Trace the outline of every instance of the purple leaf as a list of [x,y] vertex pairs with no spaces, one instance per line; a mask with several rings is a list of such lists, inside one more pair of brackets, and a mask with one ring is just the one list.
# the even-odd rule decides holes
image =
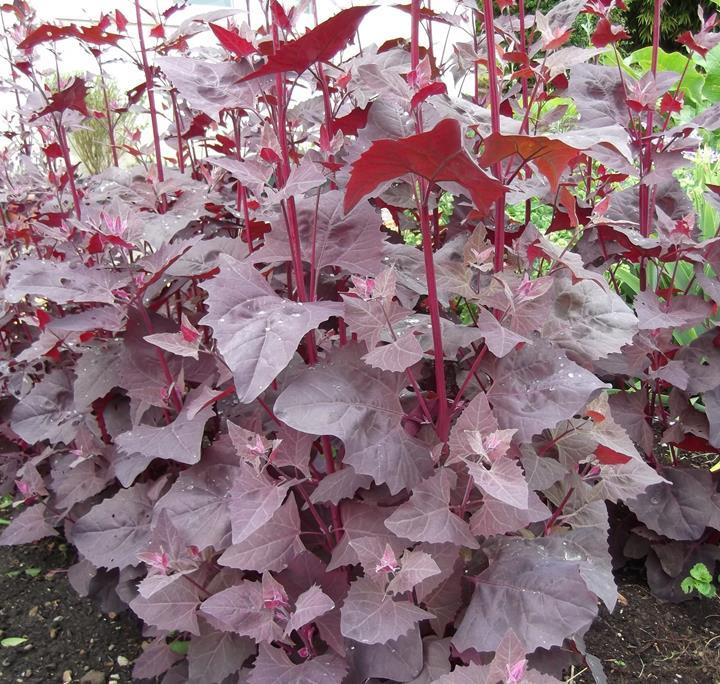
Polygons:
[[53,465],[52,476],[53,504],[55,508],[68,510],[75,504],[86,500],[102,491],[108,483],[110,477],[107,470],[102,469],[101,465],[93,457],[77,462],[75,458],[69,459],[64,459],[60,462]]
[[660,475],[670,481],[651,485],[641,494],[635,498],[626,501],[627,507],[649,528],[657,533],[676,540],[696,540],[702,535],[714,512],[714,505],[712,499],[715,489],[711,474],[707,471],[684,468],[666,468],[659,471]]
[[639,321],[639,328],[643,330],[652,330],[668,328],[674,330],[698,325],[713,314],[714,303],[707,302],[699,296],[685,295],[679,298],[674,298],[668,303],[662,302],[654,292],[647,290],[637,294],[634,301]]
[[390,509],[384,509],[370,504],[352,501],[344,503],[341,508],[343,523],[344,534],[340,541],[333,550],[332,558],[328,566],[329,572],[344,565],[352,565],[361,561],[352,543],[365,537],[376,538],[379,544],[384,548],[384,544],[390,544],[396,554],[400,554],[404,546],[385,526],[385,521],[390,513]]
[[181,654],[173,652],[163,637],[159,637],[154,639],[135,661],[133,666],[132,675],[134,679],[150,679],[160,676],[170,669],[173,665],[183,658]]
[[295,665],[288,657],[282,649],[273,647],[267,644],[261,644],[258,657],[248,680],[248,684],[312,684],[342,682],[347,672],[347,665],[343,659],[331,654],[324,654]]
[[553,303],[542,329],[543,338],[561,348],[574,358],[586,361],[593,361],[618,352],[626,345],[631,343],[639,324],[634,314],[619,296],[594,280],[582,280],[574,284],[570,277],[556,279],[553,291]]
[[266,606],[263,597],[262,583],[244,580],[238,584],[213,595],[202,603],[201,614],[218,630],[234,632],[242,636],[247,636],[259,642],[282,638],[282,629],[274,620],[274,610]]
[[[374,275],[380,270],[384,237],[380,229],[381,222],[379,213],[369,204],[359,205],[346,215],[342,211],[342,192],[334,190],[318,196],[296,201],[299,233],[303,261],[314,264],[318,271],[331,266],[338,266],[353,274]],[[290,261],[292,257],[286,229],[278,227],[266,236],[264,245],[251,256],[254,262]]]
[[282,424],[277,431],[277,436],[281,441],[278,447],[273,451],[272,462],[276,468],[291,466],[307,477],[310,477],[309,461],[310,453],[316,437],[300,432]]
[[76,522],[71,531],[71,539],[81,554],[98,566],[108,568],[120,568],[138,563],[138,553],[145,549],[150,538],[150,524],[154,502],[151,498],[151,483],[139,483],[128,489],[123,489],[94,507]]
[[454,458],[461,458],[476,455],[475,438],[478,433],[486,435],[497,431],[498,425],[488,401],[487,395],[481,392],[467,405],[453,427],[449,440],[450,452]]
[[[251,159],[239,160],[228,157],[218,158],[219,159],[212,158],[208,160],[212,163],[230,172],[242,185],[251,189],[256,195],[260,195],[273,174],[273,170],[271,165],[260,161]],[[257,252],[264,251],[262,249]]]
[[529,496],[528,485],[518,461],[508,457],[502,457],[490,463],[489,468],[480,463],[465,461],[466,466],[476,485],[484,494],[501,502],[522,510],[527,510]]
[[394,600],[383,591],[378,585],[368,578],[361,578],[352,583],[350,590],[341,610],[341,629],[344,636],[364,644],[381,644],[407,634],[418,621],[434,617],[431,613],[419,608],[409,601]]
[[231,545],[218,559],[218,564],[244,570],[262,572],[266,570],[279,571],[285,568],[291,559],[303,551],[304,547],[300,540],[300,519],[294,498],[290,496],[287,502],[274,512],[271,518],[244,538],[240,543]]
[[217,121],[220,119],[220,112],[224,109],[234,109],[240,107],[252,107],[258,88],[251,84],[238,85],[238,80],[247,73],[247,67],[238,62],[213,62],[177,56],[164,56],[157,59],[157,63],[174,86],[191,107],[206,114]]
[[406,434],[401,424],[404,412],[398,399],[399,379],[393,375],[370,369],[357,358],[357,347],[349,347],[336,354],[329,362],[305,371],[282,392],[275,403],[275,413],[284,422],[296,429],[313,434],[333,434],[345,442],[345,461],[359,473],[372,476],[377,484],[386,483],[392,494],[414,486],[429,473],[431,465],[427,446]]
[[238,468],[225,465],[197,465],[181,473],[178,479],[169,490],[156,504],[154,515],[156,520],[162,510],[166,510],[176,527],[181,530],[188,544],[196,546],[201,551],[211,546],[220,551],[230,544],[231,531],[230,527],[229,494],[234,478],[238,476]]
[[437,679],[433,684],[491,684],[487,677],[490,673],[490,666],[472,663],[467,666],[456,667],[453,672],[444,675]]
[[249,403],[257,397],[289,363],[304,335],[328,318],[341,313],[341,307],[338,303],[323,302],[303,303],[286,300],[276,295],[263,277],[250,265],[224,255],[220,260],[220,274],[206,284],[208,313],[199,323],[213,327],[220,352],[233,372],[237,394],[243,403]]
[[47,509],[41,502],[25,509],[13,517],[9,525],[5,528],[0,536],[0,546],[5,546],[30,543],[49,536],[57,536],[58,532],[46,521],[45,516]]
[[45,298],[58,304],[66,304],[70,302],[92,302],[112,304],[116,301],[112,290],[120,287],[128,281],[128,275],[119,275],[115,272],[89,268],[78,262],[44,261],[28,259],[19,262],[9,274],[8,283],[4,291],[4,297],[8,302],[17,303],[28,295]]
[[614,610],[617,600],[617,588],[614,580],[612,562],[608,549],[607,538],[605,531],[597,528],[588,527],[575,529],[565,534],[558,534],[537,540],[539,545],[549,555],[557,559],[577,563],[580,574],[588,589],[599,597],[606,605],[610,613]]
[[483,307],[478,307],[477,312],[477,328],[482,333],[485,343],[488,348],[496,357],[500,358],[507,355],[521,342],[528,342],[527,338],[524,337],[503,326],[492,313]]
[[587,630],[597,614],[596,599],[587,589],[576,564],[544,556],[537,545],[523,540],[513,540],[500,546],[488,569],[477,577],[475,593],[453,639],[453,643],[460,652],[470,649],[480,652],[496,650],[507,630],[512,629],[518,636],[528,652],[561,644],[564,639]]
[[313,584],[310,588],[301,594],[297,599],[295,603],[295,609],[289,620],[285,630],[286,635],[313,621],[317,618],[332,610],[335,606],[334,601],[322,591],[317,584]]
[[58,368],[49,373],[26,394],[13,408],[10,423],[12,430],[30,445],[42,440],[47,440],[53,443],[62,442],[69,444],[74,437],[82,419],[73,405],[73,397],[69,374]]
[[418,584],[429,578],[441,573],[441,570],[430,554],[418,549],[411,550],[413,551],[406,550],[401,560],[401,566],[399,571],[388,584],[387,590],[394,594],[402,594],[412,589]]
[[529,491],[528,506],[523,510],[492,498],[484,499],[481,508],[474,513],[470,520],[470,528],[473,534],[487,537],[498,534],[503,534],[520,530],[535,522],[543,521],[550,517],[551,513],[539,498],[535,492]]
[[325,476],[320,482],[317,487],[313,492],[310,498],[313,503],[331,503],[336,506],[342,499],[353,498],[358,489],[369,489],[373,481],[370,476],[357,474],[354,469],[350,466],[345,465],[342,469]]
[[395,509],[385,523],[386,527],[396,535],[416,541],[439,543],[447,542],[472,548],[479,548],[478,542],[471,533],[466,522],[449,510],[451,492],[456,482],[456,474],[448,468],[439,468],[432,477],[416,485],[409,500]]
[[383,298],[365,300],[357,297],[352,297],[342,294],[345,307],[344,317],[351,331],[357,335],[358,339],[367,343],[368,349],[374,349],[380,341],[383,334],[387,329],[388,325],[395,326],[405,319],[411,311],[400,306],[396,301]]
[[201,599],[201,590],[185,576],[179,574],[173,582],[155,592],[149,597],[138,596],[130,603],[130,607],[142,620],[162,630],[175,631],[187,631],[195,635],[200,635],[197,612]]
[[564,353],[537,340],[499,361],[493,385],[487,394],[501,428],[517,428],[519,441],[525,442],[546,428],[553,427],[561,420],[570,418],[582,408],[594,392],[605,386],[599,379],[567,358]]
[[406,332],[388,344],[376,347],[361,358],[369,365],[382,371],[402,372],[422,359],[423,351],[418,340],[413,332]]
[[227,632],[208,629],[201,623],[200,635],[192,638],[188,651],[187,658],[189,666],[189,676],[191,680],[206,682],[210,684],[220,684],[229,676],[240,670],[245,660],[255,653],[255,645],[250,639]]
[[114,471],[123,486],[128,487],[134,480],[150,463],[154,459],[171,459],[179,463],[191,465],[199,462],[201,455],[201,445],[205,424],[213,414],[212,407],[207,407],[190,419],[186,411],[182,411],[173,422],[163,426],[140,425],[118,436],[115,441],[120,453],[119,458],[113,462]]
[[276,483],[264,472],[257,473],[251,466],[242,463],[239,470],[239,476],[235,478],[234,484],[230,493],[231,497],[229,506],[232,528],[232,539],[234,544],[238,544],[246,539],[269,521],[280,507],[286,495],[290,483]]
[[375,681],[374,677],[392,681],[405,682],[416,676],[422,670],[423,662],[423,651],[419,628],[415,626],[405,635],[382,644],[363,644],[353,641],[348,651],[351,672],[360,682],[370,677],[369,681]]

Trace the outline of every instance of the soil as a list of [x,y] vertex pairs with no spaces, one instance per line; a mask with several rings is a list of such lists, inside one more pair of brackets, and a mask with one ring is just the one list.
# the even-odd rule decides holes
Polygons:
[[[140,623],[129,613],[102,615],[92,601],[78,596],[67,580],[64,570],[74,560],[72,550],[59,539],[48,539],[33,545],[0,548],[0,638],[21,637],[28,640],[16,647],[0,647],[0,680],[1,684],[26,683],[85,682],[91,684],[131,682],[132,663],[141,651]],[[588,650],[601,659],[610,684],[630,684],[635,682],[693,684],[720,684],[720,599],[695,599],[679,605],[662,603],[651,595],[640,574],[625,574],[617,578],[622,599],[612,616],[603,612],[585,638]],[[593,680],[586,671],[577,670],[565,681],[574,684],[590,684]]]
[[[720,598],[696,598],[680,604],[672,604],[661,602],[651,594],[641,575],[629,575],[616,577],[622,599],[611,616],[604,610],[585,638],[588,651],[601,659],[609,684],[628,684],[639,682],[698,684],[720,684]],[[575,684],[589,684],[593,679],[585,673],[570,680]]]
[[102,615],[91,600],[79,597],[68,581],[64,569],[74,561],[72,550],[60,540],[56,538],[41,541],[36,544],[12,547],[0,547],[0,639],[19,637],[28,640],[17,646],[0,647],[0,683],[7,684],[16,682],[44,684],[67,682],[94,684],[131,681],[132,662],[141,652],[140,624],[127,611],[120,615]]

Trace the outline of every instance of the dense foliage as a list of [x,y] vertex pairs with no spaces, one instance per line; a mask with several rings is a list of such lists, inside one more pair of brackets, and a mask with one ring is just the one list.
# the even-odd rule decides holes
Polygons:
[[[99,111],[89,110],[84,78],[50,82],[36,62],[39,52],[77,40],[102,63],[120,54],[131,60],[128,18],[118,11],[89,26],[38,24],[25,1],[2,6],[18,110],[7,115],[2,173],[2,491],[14,495],[18,509],[0,544],[25,543],[63,532],[80,554],[68,576],[79,592],[96,597],[108,611],[128,606],[143,620],[152,643],[136,663],[134,677],[172,682],[414,682],[418,684],[554,682],[570,664],[586,664],[600,683],[603,669],[582,643],[602,601],[612,611],[618,598],[612,569],[645,559],[649,584],[663,599],[687,600],[680,583],[699,562],[715,572],[720,534],[720,498],[715,477],[692,457],[720,450],[719,240],[711,209],[720,209],[720,185],[692,187],[694,205],[677,176],[720,122],[715,92],[684,79],[710,80],[720,34],[713,14],[699,33],[682,35],[676,68],[659,68],[658,31],[648,59],[622,60],[615,46],[626,34],[611,18],[614,0],[564,0],[545,14],[512,13],[509,0],[493,18],[491,2],[459,2],[455,15],[437,14],[418,0],[406,6],[408,31],[398,41],[352,48],[355,32],[372,7],[351,7],[303,32],[306,14],[271,0],[264,26],[248,26],[222,10],[168,28],[175,7],[157,16],[135,4],[140,83],[121,104],[104,97]],[[90,119],[108,122],[108,143],[136,160],[86,177],[73,161],[68,137]],[[468,37],[441,52],[425,47],[424,36],[449,25],[465,28]],[[113,138],[114,123],[129,107],[153,135]],[[595,18],[590,48],[570,45],[571,27],[582,12]],[[467,80],[470,96],[451,95],[446,83]],[[205,31],[217,47],[193,49],[193,36]],[[701,230],[695,211],[707,202]]]

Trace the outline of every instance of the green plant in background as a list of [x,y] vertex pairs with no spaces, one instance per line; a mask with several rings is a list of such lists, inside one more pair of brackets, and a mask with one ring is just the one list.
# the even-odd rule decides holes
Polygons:
[[[705,10],[712,10],[712,3],[707,0],[665,0],[662,12],[660,43],[661,47],[669,51],[676,47],[676,37],[685,31],[697,31],[700,26],[697,10],[699,5]],[[621,20],[631,37],[627,44],[630,49],[652,43],[653,7],[653,0],[626,0],[627,10],[621,13]]]
[[681,583],[681,588],[684,593],[689,594],[695,591],[708,598],[716,597],[717,592],[716,587],[713,583],[713,577],[707,567],[704,563],[697,563],[690,569],[689,574]]
[[[113,158],[107,120],[103,118],[90,118],[84,123],[82,128],[72,132],[70,136],[71,147],[89,173],[96,174],[110,167],[113,163]],[[105,94],[100,78],[89,84],[86,100],[88,110],[93,111],[105,112],[105,95],[111,104],[120,100],[121,93],[116,84],[109,82],[105,83]],[[129,135],[128,131],[135,126],[135,115],[129,112],[114,115],[114,127],[115,145],[119,158],[123,155],[123,145],[128,142]]]
[[[443,192],[438,201],[439,218],[438,221],[440,227],[447,226],[454,210],[454,196],[448,192]],[[418,246],[422,244],[422,238],[419,227],[417,228],[409,228],[402,231],[403,240],[407,245]],[[417,221],[416,216],[409,210],[404,212],[404,216],[412,222],[417,225]]]

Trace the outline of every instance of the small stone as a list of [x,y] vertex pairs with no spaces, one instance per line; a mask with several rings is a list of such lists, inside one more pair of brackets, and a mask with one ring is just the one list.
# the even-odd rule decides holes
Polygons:
[[62,680],[63,684],[68,684],[73,681],[72,680],[72,671],[68,670],[67,670],[63,672],[62,676]]
[[99,671],[95,670],[90,670],[84,674],[80,680],[80,684],[104,684],[106,679],[105,674]]
[[39,608],[38,606],[34,606],[28,611],[28,615],[29,617],[33,617],[37,616],[39,612]]
[[108,647],[108,651],[110,651],[114,650],[115,647],[114,644],[110,644]]
[[117,681],[120,679],[120,675],[118,674],[111,674],[109,677],[109,679],[113,681]]
[[56,623],[61,621],[65,618],[64,617],[60,615],[53,617],[53,622]]
[[53,627],[49,631],[49,638],[52,640],[56,639],[56,638],[58,634],[58,629]]
[[110,611],[107,615],[108,619],[113,620],[117,619],[118,615],[116,612]]
[[121,667],[127,667],[130,663],[129,659],[123,655],[119,655],[116,660],[117,660],[117,664]]

